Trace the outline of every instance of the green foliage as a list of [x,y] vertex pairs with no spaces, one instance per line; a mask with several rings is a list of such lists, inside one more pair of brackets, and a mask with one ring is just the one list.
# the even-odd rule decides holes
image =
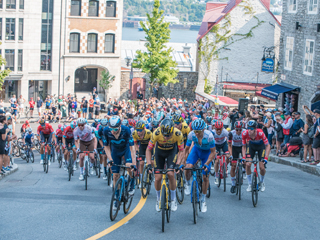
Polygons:
[[150,79],[149,80],[152,89],[155,84],[165,85],[165,86],[169,83],[175,83],[179,81],[174,78],[177,76],[178,71],[176,68],[177,64],[170,55],[172,48],[168,48],[164,45],[169,42],[170,37],[170,33],[169,24],[164,22],[163,11],[159,11],[160,5],[160,0],[155,0],[152,15],[147,14],[147,19],[146,23],[140,22],[140,24],[146,34],[146,41],[145,45],[147,49],[146,53],[141,51],[142,50],[137,50],[137,56],[132,63],[132,67],[141,69],[145,73],[149,74]]
[[205,80],[204,92],[207,94],[211,94],[212,90],[213,90],[213,86],[209,83],[207,78],[203,79]]
[[[11,71],[8,69],[3,70],[3,72],[0,68],[0,89],[1,89],[4,82],[4,80],[8,75],[9,77],[9,75]],[[6,65],[6,62],[5,57],[4,59],[0,53],[0,66],[5,65]],[[2,44],[0,41],[0,45]]]
[[115,79],[115,76],[111,75],[109,71],[107,71],[103,70],[101,73],[101,79],[99,83],[99,86],[103,88],[104,90],[108,90],[111,86],[112,88],[112,83]]

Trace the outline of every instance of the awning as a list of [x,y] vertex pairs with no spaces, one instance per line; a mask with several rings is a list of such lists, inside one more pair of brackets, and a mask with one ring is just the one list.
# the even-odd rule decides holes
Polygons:
[[312,104],[311,105],[311,111],[314,111],[316,109],[320,109],[320,101],[318,101]]
[[262,89],[261,95],[262,95],[271,99],[277,100],[279,94],[291,91],[296,90],[300,91],[300,88],[289,84],[283,83],[279,83],[272,86],[267,87]]

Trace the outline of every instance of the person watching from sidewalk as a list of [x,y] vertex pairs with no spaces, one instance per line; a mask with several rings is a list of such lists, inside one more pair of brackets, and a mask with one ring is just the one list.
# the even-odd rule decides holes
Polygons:
[[41,116],[41,110],[43,105],[43,101],[39,98],[41,97],[37,97],[37,108],[39,119]]
[[[304,126],[304,128],[302,132],[302,139],[304,147],[304,160],[301,162],[304,163],[311,162],[312,153],[313,133],[313,125],[314,125],[312,117],[310,114],[307,114],[306,117],[306,122]],[[309,152],[309,160],[307,160],[307,156]]]
[[284,140],[284,142],[285,144],[289,142],[290,136],[290,128],[292,127],[293,123],[293,121],[291,117],[289,112],[285,112],[285,121],[281,121],[281,124],[283,128]]
[[290,130],[292,137],[299,137],[301,132],[303,131],[304,126],[304,122],[300,117],[300,112],[295,112],[294,114],[295,118],[295,121],[294,121],[292,126]]
[[32,118],[33,118],[33,113],[35,104],[35,100],[34,102],[33,97],[31,97],[29,102],[30,114],[29,116]]
[[315,165],[320,166],[320,130],[320,109],[316,109],[313,111],[316,118],[317,119],[314,125],[314,136],[313,143],[312,147],[314,156],[314,161],[309,165]]
[[282,119],[280,115],[280,113],[276,113],[276,121],[275,125],[276,139],[276,154],[278,155],[280,154],[281,146],[282,143],[284,139],[283,129],[281,123]]

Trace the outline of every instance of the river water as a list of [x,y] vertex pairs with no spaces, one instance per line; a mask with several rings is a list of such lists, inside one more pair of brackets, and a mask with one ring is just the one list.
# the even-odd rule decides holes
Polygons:
[[[198,34],[198,31],[188,30],[174,29],[170,29],[171,31],[171,35],[170,33],[171,38],[168,42],[187,43],[196,43],[196,39]],[[134,28],[124,28],[123,26],[122,31],[122,40],[133,41],[137,41],[141,39],[145,39],[145,35],[144,31],[139,31],[138,29]]]

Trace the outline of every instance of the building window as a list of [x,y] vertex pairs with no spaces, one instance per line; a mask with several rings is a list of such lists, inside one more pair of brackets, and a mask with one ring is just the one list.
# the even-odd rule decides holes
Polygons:
[[6,21],[6,40],[15,40],[15,19],[13,18],[7,18]]
[[289,7],[288,5],[288,12],[291,13],[289,12],[294,13],[297,11],[297,0],[289,0],[288,3]]
[[116,17],[116,2],[114,1],[107,1],[106,6],[107,4],[106,9],[106,17]]
[[89,3],[89,9],[88,16],[98,16],[99,10],[99,1],[94,0],[90,0]]
[[9,9],[16,9],[16,0],[6,0],[6,8]]
[[24,9],[24,0],[19,0],[19,9]]
[[70,52],[77,53],[81,52],[80,51],[80,34],[78,33],[71,33],[70,36]]
[[[2,18],[0,18],[0,40],[2,40]],[[1,1],[2,0],[0,0],[0,1]]]
[[97,51],[97,34],[91,33],[92,34],[88,34],[87,47],[87,52],[94,53],[98,52]]
[[23,25],[24,19],[20,18],[19,21],[19,39],[17,40],[23,40]]
[[42,0],[42,22],[41,43],[41,57],[40,70],[44,70],[51,71],[52,49],[52,35],[53,13],[53,0]]
[[293,56],[294,39],[293,37],[287,37],[286,43],[285,58],[285,64],[284,68],[291,71],[292,70]]
[[71,16],[81,16],[81,0],[72,0],[71,3]]
[[3,0],[0,0],[0,9],[4,8],[3,7]]
[[15,62],[14,58],[14,54],[15,54],[13,49],[7,50],[9,49],[5,50],[5,58],[7,63],[5,67],[7,70],[8,68],[12,71],[14,71],[14,62]]
[[105,53],[114,53],[114,47],[115,35],[113,34],[106,34],[105,37]]
[[313,65],[314,46],[314,40],[306,40],[305,54],[304,65],[304,73],[308,75],[312,75]]
[[18,71],[21,71],[19,72],[23,71],[23,50],[18,50]]
[[187,78],[184,78],[184,89],[188,88],[187,87]]
[[315,14],[317,13],[318,5],[318,0],[308,0],[308,13]]

